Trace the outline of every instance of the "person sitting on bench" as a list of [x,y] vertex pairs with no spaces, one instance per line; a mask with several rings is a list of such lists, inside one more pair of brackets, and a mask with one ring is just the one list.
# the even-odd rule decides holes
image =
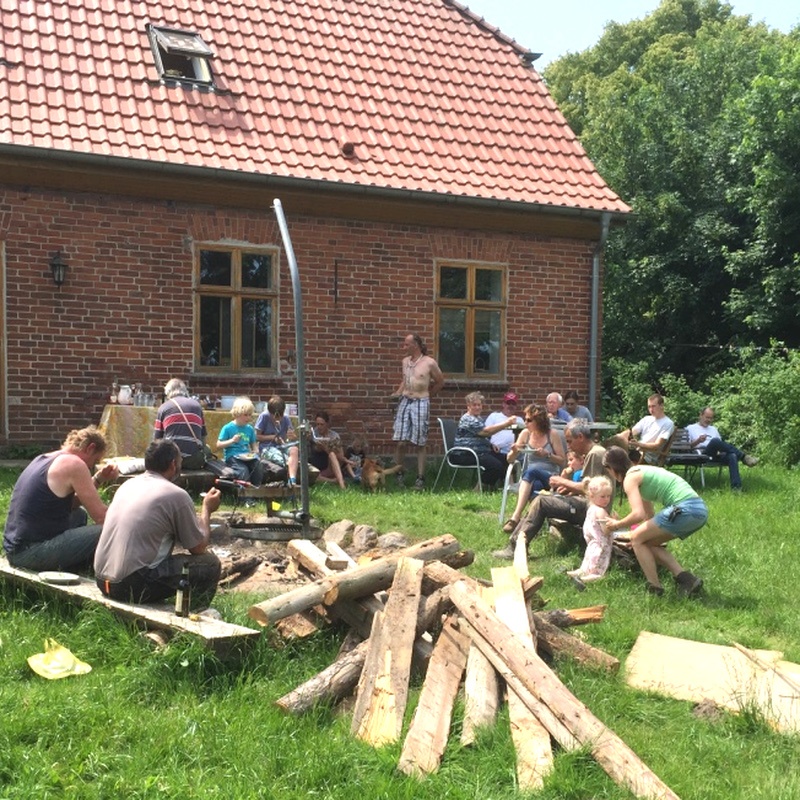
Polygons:
[[689,438],[690,447],[698,452],[706,455],[714,462],[728,466],[731,488],[737,491],[742,489],[742,483],[739,468],[740,461],[750,468],[758,465],[758,458],[748,455],[733,445],[723,440],[718,430],[713,424],[715,416],[713,408],[706,406],[700,413],[698,422],[687,426],[687,434]]
[[[217,488],[210,489],[204,497],[199,519],[189,494],[173,482],[181,471],[181,455],[178,446],[169,439],[151,441],[145,453],[145,472],[127,481],[118,489],[108,510],[95,554],[94,565],[97,584],[103,594],[117,601],[149,603],[164,600],[176,594],[184,564],[188,564],[192,611],[206,608],[214,597],[221,572],[220,561],[215,554],[207,552],[210,535],[210,516],[220,506],[221,494]],[[176,543],[188,550],[188,554],[173,554]]]

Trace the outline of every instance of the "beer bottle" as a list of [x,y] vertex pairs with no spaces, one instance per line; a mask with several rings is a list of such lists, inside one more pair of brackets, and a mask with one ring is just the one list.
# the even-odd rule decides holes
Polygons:
[[187,560],[182,567],[180,578],[175,598],[175,615],[185,617],[189,616],[190,600],[191,591],[188,577],[189,575],[189,565]]

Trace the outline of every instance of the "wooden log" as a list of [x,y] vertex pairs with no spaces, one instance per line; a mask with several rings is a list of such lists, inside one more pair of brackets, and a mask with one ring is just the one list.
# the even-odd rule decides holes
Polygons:
[[353,649],[339,657],[330,666],[279,699],[274,703],[284,711],[294,714],[300,714],[309,710],[321,701],[329,701],[334,702],[341,698],[349,695],[357,684],[363,668],[369,644],[368,641],[363,641]]
[[388,588],[392,584],[398,561],[405,556],[425,561],[437,559],[460,549],[457,540],[452,536],[444,535],[405,549],[386,557],[348,571],[328,575],[309,584],[252,606],[248,612],[249,616],[265,627],[284,617],[310,608],[319,603],[330,605],[338,600],[360,598]]
[[461,580],[467,581],[472,587],[477,588],[480,584],[475,579],[465,575],[456,569],[447,564],[441,559],[427,561],[423,574],[423,593],[429,594],[444,586],[449,586]]
[[[472,639],[492,663],[504,674],[509,685],[522,697],[531,695],[543,703],[570,732],[580,744],[587,747],[600,765],[615,782],[628,788],[638,797],[656,800],[679,800],[678,796],[652,772],[632,750],[567,689],[537,654],[521,644],[514,634],[480,598],[464,582],[451,587],[451,598],[463,617],[463,622]],[[549,720],[540,718],[556,739],[558,731],[549,729]]]
[[319,628],[316,622],[315,615],[312,611],[307,611],[298,614],[292,615],[281,620],[276,624],[276,629],[280,634],[282,638],[287,640],[301,638],[305,638],[319,631]]
[[451,615],[445,623],[435,645],[417,706],[404,743],[397,769],[407,774],[421,777],[438,769],[448,740],[453,708],[467,660],[469,640],[466,634],[456,626],[455,617]]
[[[516,769],[519,788],[524,791],[543,788],[544,777],[553,770],[553,754],[549,733],[513,688],[509,687],[508,699],[510,727],[517,757]],[[528,615],[528,607],[523,596],[521,579],[528,576],[520,576],[516,562],[513,567],[493,568],[491,573],[495,591],[494,605],[498,618],[504,621],[522,644],[529,649],[534,650],[534,642]]]
[[396,574],[385,610],[375,615],[366,659],[359,682],[351,729],[355,736],[378,747],[395,741],[400,737],[408,695],[409,678],[421,590],[423,562],[417,559],[401,558],[397,564]]
[[[477,647],[471,643],[469,648],[464,685],[464,699],[465,707],[461,738],[461,744],[467,746],[474,743],[478,729],[482,727],[489,727],[495,723],[499,704],[499,689],[498,674],[489,661]],[[494,605],[494,589],[482,586],[478,588],[478,593],[488,605]]]
[[470,565],[474,562],[475,555],[474,551],[468,550],[460,550],[452,554],[444,555],[441,559],[441,561],[454,569],[458,570]]
[[584,642],[575,636],[562,630],[543,618],[544,617],[535,618],[538,648],[551,655],[565,655],[584,665],[602,669],[612,673],[618,671],[620,664],[618,659]]
[[564,628],[592,623],[598,623],[603,620],[606,607],[605,605],[575,609],[555,609],[545,612],[534,612],[535,619],[543,619],[559,628]]

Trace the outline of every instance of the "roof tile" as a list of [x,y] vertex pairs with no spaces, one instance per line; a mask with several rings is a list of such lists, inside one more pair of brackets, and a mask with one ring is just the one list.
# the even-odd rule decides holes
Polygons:
[[[536,73],[521,63],[522,48],[453,0],[394,0],[390,5],[369,0],[184,0],[179,9],[172,0],[54,0],[40,3],[1,0],[0,53],[15,66],[0,65],[0,129],[5,144],[42,147],[236,171],[485,198],[623,212],[629,209],[598,175]],[[148,23],[197,32],[211,49],[215,90],[159,81],[145,27]],[[356,143],[356,158],[344,158],[340,149],[343,138]]]

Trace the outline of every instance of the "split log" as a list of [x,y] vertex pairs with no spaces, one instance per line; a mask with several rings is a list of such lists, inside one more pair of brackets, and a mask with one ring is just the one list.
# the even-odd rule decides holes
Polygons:
[[474,551],[468,550],[459,550],[459,551],[442,557],[441,561],[456,570],[469,566],[474,562],[475,555]]
[[308,611],[292,615],[281,620],[276,624],[276,628],[284,640],[305,638],[319,631],[317,623],[317,618],[313,611]]
[[[470,644],[464,684],[464,697],[465,707],[461,738],[461,743],[466,746],[474,743],[478,728],[491,726],[496,720],[499,703],[499,689],[498,674],[486,657],[474,644]],[[489,605],[494,605],[494,588],[480,586],[477,594]]]
[[403,556],[426,561],[436,559],[459,550],[459,544],[453,536],[444,535],[405,549],[366,565],[344,572],[331,574],[314,582],[253,606],[247,611],[250,617],[265,626],[271,624],[284,617],[308,609],[319,603],[329,606],[338,600],[361,598],[390,587],[399,561]]
[[[553,770],[553,754],[549,733],[512,687],[509,687],[508,698],[510,727],[517,757],[516,769],[519,788],[524,791],[543,788],[544,777]],[[495,608],[498,618],[504,621],[523,646],[534,651],[534,642],[528,615],[528,608],[522,593],[521,579],[528,576],[519,576],[519,565],[515,563],[513,567],[493,568],[491,573],[495,591]]]
[[396,573],[385,611],[375,615],[366,659],[359,682],[351,729],[355,736],[377,747],[397,740],[400,736],[407,702],[412,655],[421,590],[423,561],[403,557],[396,565]]
[[[501,670],[510,686],[522,697],[531,695],[543,703],[580,744],[587,747],[600,765],[615,782],[628,788],[638,797],[656,800],[679,800],[678,796],[652,772],[624,742],[598,719],[563,684],[538,655],[520,643],[513,633],[481,599],[464,582],[451,587],[451,598],[463,617],[463,623],[472,639],[497,669]],[[549,720],[539,718],[557,740],[562,731],[549,728]]]
[[611,672],[618,672],[620,664],[618,659],[584,642],[575,636],[566,632],[552,624],[542,617],[535,618],[537,641],[538,648],[551,655],[567,655],[583,665],[602,669]]
[[326,565],[333,570],[341,570],[354,568],[358,565],[346,551],[334,542],[325,542],[325,548],[328,554]]
[[263,559],[257,556],[253,556],[229,560],[225,560],[222,565],[220,576],[219,585],[223,586],[229,585],[235,581],[248,576],[262,563]]
[[564,628],[592,623],[600,623],[603,619],[606,606],[604,605],[574,609],[555,609],[545,612],[534,612],[534,619],[542,619],[560,628]]
[[466,634],[456,626],[455,617],[451,616],[447,620],[435,645],[418,703],[404,743],[397,769],[407,774],[421,777],[438,769],[448,740],[453,708],[466,664],[469,640]]

